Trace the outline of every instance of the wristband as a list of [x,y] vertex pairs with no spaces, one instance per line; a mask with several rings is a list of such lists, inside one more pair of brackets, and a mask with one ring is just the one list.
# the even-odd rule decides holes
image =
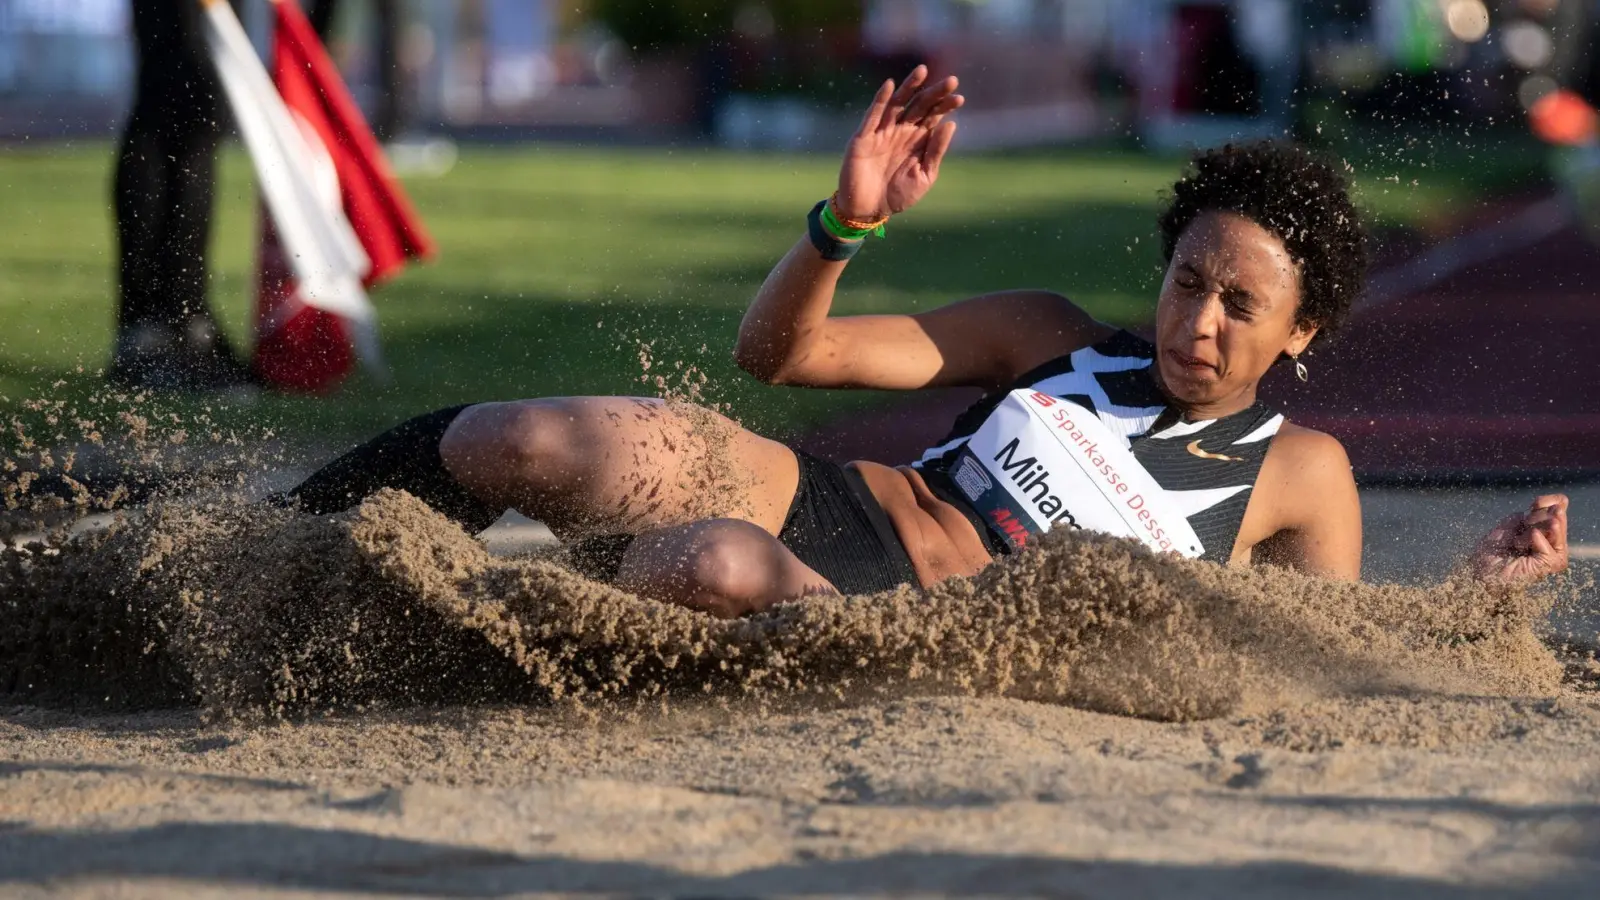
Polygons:
[[842,220],[837,217],[831,200],[825,201],[821,214],[822,223],[832,235],[843,240],[861,240],[870,235],[875,235],[881,238],[885,236],[884,225],[888,219],[871,222],[858,223],[850,220]]
[[881,238],[885,236],[884,228],[890,217],[886,215],[875,219],[858,220],[839,216],[838,211],[838,195],[837,191],[829,198],[828,211],[832,220],[846,229],[857,232],[871,232]]
[[807,218],[809,239],[825,261],[847,261],[860,250],[865,241],[859,238],[851,239],[839,237],[828,228],[824,221],[824,217],[831,217],[827,210],[828,201],[824,200],[814,205]]

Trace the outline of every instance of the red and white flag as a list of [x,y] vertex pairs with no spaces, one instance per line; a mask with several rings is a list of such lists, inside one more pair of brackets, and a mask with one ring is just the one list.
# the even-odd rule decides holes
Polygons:
[[274,0],[273,75],[269,78],[227,2],[206,0],[209,46],[258,177],[265,206],[257,309],[255,370],[268,384],[294,390],[319,391],[335,387],[358,359],[381,373],[375,316],[364,290],[398,272],[409,259],[432,256],[434,246],[393,176],[372,133],[295,0]]

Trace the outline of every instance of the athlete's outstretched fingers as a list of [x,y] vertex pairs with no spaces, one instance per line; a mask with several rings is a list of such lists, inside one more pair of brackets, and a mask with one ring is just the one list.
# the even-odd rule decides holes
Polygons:
[[953,93],[946,97],[934,108],[933,113],[939,116],[942,116],[964,105],[965,99],[964,94]]
[[878,128],[883,119],[884,113],[895,90],[895,82],[891,79],[887,79],[879,88],[875,94],[863,118],[857,133],[858,137],[870,134]]
[[937,129],[947,115],[964,105],[964,96],[956,93],[943,99],[922,122],[922,126],[931,132]]
[[949,76],[939,82],[922,88],[911,100],[901,114],[900,120],[907,123],[916,124],[934,113],[937,107],[954,93],[959,83],[955,76]]
[[891,97],[876,128],[881,129],[899,123],[902,111],[915,95],[926,77],[928,71],[926,65],[918,65],[908,75]]
[[764,610],[774,604],[817,593],[838,593],[828,581],[798,559],[772,535],[751,523],[735,519],[713,519],[650,531],[636,537],[624,555],[615,585],[647,598],[680,605],[723,618],[732,618]]
[[922,166],[931,180],[937,178],[942,161],[952,142],[957,129],[957,122],[947,121],[940,124],[930,135],[922,152]]

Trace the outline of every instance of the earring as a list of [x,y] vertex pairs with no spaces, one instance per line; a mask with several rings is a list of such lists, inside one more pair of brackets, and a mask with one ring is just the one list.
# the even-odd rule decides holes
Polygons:
[[1308,370],[1305,364],[1300,360],[1298,355],[1292,357],[1294,364],[1296,377],[1303,383],[1308,382]]

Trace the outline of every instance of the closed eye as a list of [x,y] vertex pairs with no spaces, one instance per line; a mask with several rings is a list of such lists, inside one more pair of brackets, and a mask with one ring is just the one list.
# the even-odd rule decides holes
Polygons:
[[1257,304],[1254,296],[1246,291],[1235,289],[1224,291],[1223,301],[1230,316],[1245,321],[1251,321],[1255,317]]

